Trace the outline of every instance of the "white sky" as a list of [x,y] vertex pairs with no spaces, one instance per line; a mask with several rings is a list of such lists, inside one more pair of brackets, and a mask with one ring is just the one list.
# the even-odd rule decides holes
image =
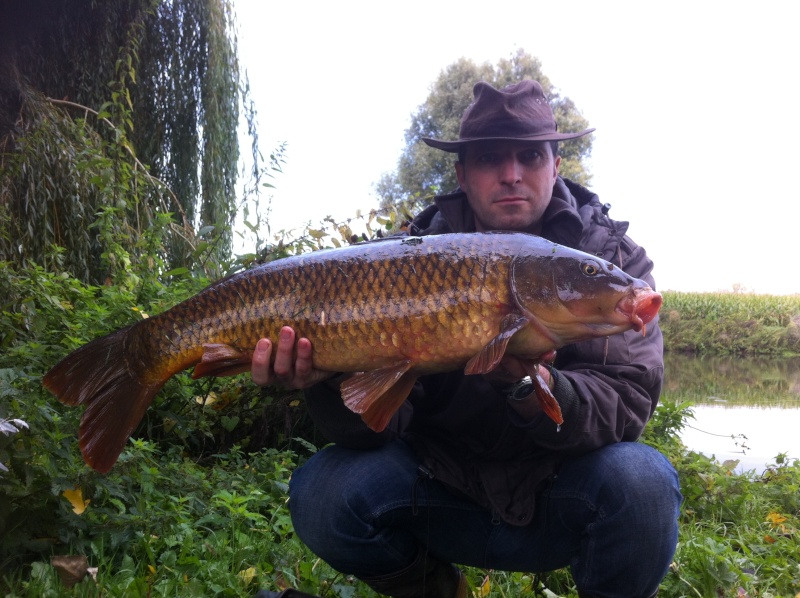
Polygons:
[[507,0],[493,3],[441,0],[389,2],[235,0],[242,65],[248,70],[259,119],[259,144],[266,155],[281,141],[289,143],[283,172],[274,181],[272,229],[297,228],[331,215],[340,220],[377,206],[373,186],[384,172],[395,170],[412,113],[424,102],[439,72],[462,56],[491,64],[521,48],[541,60],[544,72],[563,95],[571,98],[595,128],[591,188],[612,206],[611,217],[632,222],[628,234],[653,257],[658,288],[687,291],[730,290],[735,283],[755,292],[779,294],[800,293],[797,253],[800,224],[799,160],[800,126],[800,36],[797,32],[798,10],[790,0],[753,2],[700,0],[661,2]]

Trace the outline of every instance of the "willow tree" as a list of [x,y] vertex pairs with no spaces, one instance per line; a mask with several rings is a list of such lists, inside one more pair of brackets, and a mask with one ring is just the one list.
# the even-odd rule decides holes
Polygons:
[[[561,95],[543,72],[540,61],[520,49],[508,59],[502,59],[495,65],[488,63],[479,64],[463,58],[445,68],[433,84],[428,97],[412,116],[410,127],[405,132],[405,146],[394,172],[385,174],[375,186],[381,205],[385,207],[411,201],[418,207],[430,201],[433,193],[447,192],[456,188],[457,182],[453,166],[454,155],[430,147],[421,142],[422,137],[446,139],[457,139],[462,115],[473,99],[472,88],[477,81],[486,81],[499,88],[524,79],[533,79],[540,82],[553,108],[559,131],[572,132],[588,128],[588,122],[580,113],[572,100]],[[591,153],[591,136],[560,144],[561,173],[578,183],[587,184],[591,178],[583,162]]]
[[154,241],[164,248],[165,261],[172,267],[191,265],[199,231],[209,234],[218,256],[229,256],[237,171],[240,82],[231,0],[33,0],[7,3],[0,10],[0,258],[22,264],[32,261],[50,266],[57,257],[69,271],[85,281],[100,282],[115,268],[152,250]]

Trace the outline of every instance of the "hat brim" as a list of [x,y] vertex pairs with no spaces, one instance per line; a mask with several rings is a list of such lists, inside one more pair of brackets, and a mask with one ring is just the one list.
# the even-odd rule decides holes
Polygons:
[[422,137],[422,139],[428,146],[448,152],[456,153],[463,146],[469,143],[481,141],[557,141],[568,140],[578,138],[588,134],[594,132],[596,128],[590,128],[581,132],[569,133],[561,133],[555,132],[532,136],[516,137],[492,137],[466,138],[453,141],[448,141]]

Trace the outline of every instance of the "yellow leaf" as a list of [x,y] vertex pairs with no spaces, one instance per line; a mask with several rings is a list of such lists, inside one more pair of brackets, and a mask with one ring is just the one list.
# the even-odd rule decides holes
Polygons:
[[152,565],[148,565],[148,569],[150,573],[150,574],[154,575],[156,572],[156,570],[154,566]]
[[491,590],[491,583],[489,575],[486,575],[481,584],[479,590],[479,597],[484,598],[490,594]]
[[780,524],[786,521],[787,519],[786,517],[776,512],[768,513],[767,519],[766,517],[767,522],[771,523],[774,525]]
[[91,500],[84,500],[81,487],[77,487],[71,490],[65,490],[62,495],[69,501],[75,514],[80,515],[85,511]]
[[255,566],[241,571],[237,575],[244,581],[245,585],[249,585],[253,580],[255,576],[256,572]]
[[195,396],[195,402],[201,405],[210,406],[217,402],[218,398],[215,392],[211,391],[206,395],[201,395]]
[[765,535],[764,537],[764,541],[767,543],[772,544],[776,542],[775,538],[769,535]]

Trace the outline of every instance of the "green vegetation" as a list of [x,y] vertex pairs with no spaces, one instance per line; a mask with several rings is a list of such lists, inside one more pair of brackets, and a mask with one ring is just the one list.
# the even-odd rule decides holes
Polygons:
[[690,293],[667,291],[663,293],[664,303],[660,313],[660,324],[664,337],[665,351],[719,355],[736,355],[793,356],[800,355],[800,295],[778,296],[737,293]]
[[[244,376],[213,381],[193,381],[181,375],[166,385],[113,471],[104,477],[91,471],[82,463],[75,440],[80,410],[62,406],[41,388],[40,377],[62,354],[96,336],[166,308],[198,290],[208,281],[178,272],[158,276],[164,265],[155,258],[138,262],[114,285],[89,286],[64,273],[0,264],[0,344],[0,462],[8,471],[0,471],[0,587],[6,596],[191,596],[204,595],[249,596],[258,588],[293,586],[330,597],[375,596],[361,583],[336,573],[314,556],[294,537],[287,510],[287,483],[292,470],[324,442],[314,436],[297,395],[259,390]],[[681,536],[674,564],[662,587],[662,596],[735,595],[739,588],[749,596],[794,596],[800,589],[800,465],[779,455],[765,473],[733,474],[730,467],[684,449],[678,433],[692,415],[689,403],[662,404],[644,439],[668,455],[679,471],[686,500],[681,517]],[[553,595],[574,596],[574,587],[567,569],[538,576],[468,569],[468,577],[478,596]],[[679,308],[686,318],[746,313],[748,318],[772,317],[777,324],[791,323],[796,303],[778,297],[760,316],[752,305],[737,313],[727,301],[750,296],[709,296],[723,298],[719,306],[695,296],[699,309]],[[97,572],[68,590],[50,562],[52,555],[84,555]],[[319,230],[308,236],[315,243],[326,241]],[[667,294],[666,310],[675,309],[674,295]]]
[[[171,225],[163,231],[170,267],[193,267],[197,246],[208,243],[220,261],[230,256],[233,237],[231,226],[236,211],[236,179],[240,164],[238,125],[243,113],[252,139],[251,172],[244,183],[258,189],[262,166],[254,127],[255,113],[248,101],[247,82],[239,70],[231,0],[66,0],[44,3],[16,3],[4,5],[0,19],[0,257],[21,266],[30,260],[49,268],[50,246],[62,246],[65,268],[85,282],[101,283],[108,274],[107,253],[120,245],[136,260],[148,254],[138,242],[156,218],[167,218]],[[96,229],[97,212],[114,225]]]

